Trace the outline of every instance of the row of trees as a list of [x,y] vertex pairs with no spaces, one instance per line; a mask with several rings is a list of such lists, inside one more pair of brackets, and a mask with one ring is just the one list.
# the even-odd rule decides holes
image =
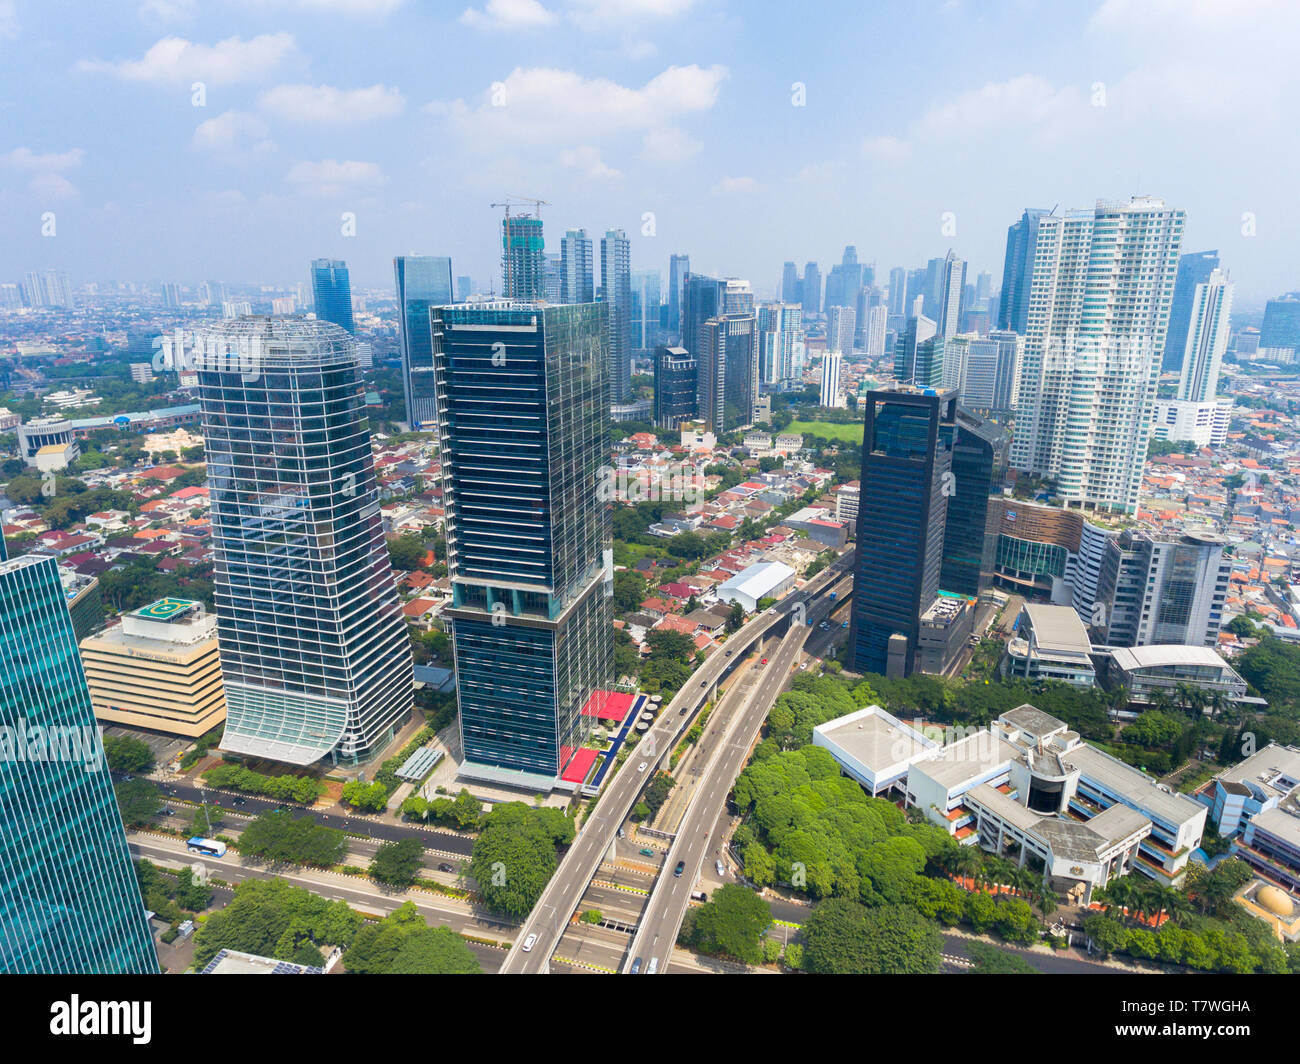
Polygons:
[[287,774],[275,776],[261,774],[239,765],[222,764],[208,769],[201,774],[209,786],[240,791],[246,793],[265,796],[280,801],[290,800],[304,804],[312,804],[325,794],[326,787],[323,781],[314,777]]
[[520,802],[497,804],[484,819],[473,849],[470,870],[484,902],[491,908],[512,918],[523,919],[532,909],[558,865],[557,848],[571,843],[575,834],[574,820],[560,810],[549,807],[530,807]]

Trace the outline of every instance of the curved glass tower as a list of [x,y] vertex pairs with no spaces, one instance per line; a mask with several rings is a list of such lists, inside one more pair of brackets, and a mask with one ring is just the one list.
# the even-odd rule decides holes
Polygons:
[[358,358],[354,341],[343,329],[323,321],[252,316],[221,323],[201,335],[195,361],[199,376],[215,557],[215,607],[229,714],[222,745],[228,751],[305,766],[324,758],[349,762],[366,760],[388,742],[414,702],[412,657],[384,539]]

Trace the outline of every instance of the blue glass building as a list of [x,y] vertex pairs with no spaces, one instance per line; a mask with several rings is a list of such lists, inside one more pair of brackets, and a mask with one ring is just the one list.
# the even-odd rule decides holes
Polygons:
[[429,307],[453,303],[451,261],[449,257],[416,256],[395,256],[394,265],[400,332],[400,351],[407,420],[413,430],[431,429],[434,425],[436,403],[430,338]]
[[143,902],[130,857],[55,559],[28,555],[0,563],[0,974],[27,973],[68,974],[158,973],[159,967]]
[[1020,220],[1008,227],[1001,294],[997,325],[999,330],[1010,330],[1025,335],[1028,318],[1029,300],[1040,219],[1051,212],[1044,209],[1025,209]]
[[607,362],[608,322],[605,304],[553,305],[505,302],[437,308],[432,314],[449,569],[453,590],[452,619],[464,776],[549,790],[588,733],[582,709],[593,692],[608,685],[613,671],[611,503],[599,490],[609,453]]
[[342,260],[321,258],[311,261],[311,278],[315,313],[318,319],[337,325],[351,334],[355,334],[349,273],[346,263]]
[[221,747],[230,752],[295,764],[366,761],[388,743],[413,706],[413,657],[384,538],[357,345],[340,327],[317,320],[249,316],[215,325],[206,332],[198,372],[209,485],[214,556],[214,596],[228,716]]
[[1211,273],[1219,267],[1219,256],[1217,250],[1180,255],[1170,310],[1161,367],[1163,371],[1178,370],[1182,368],[1197,286],[1209,282]]

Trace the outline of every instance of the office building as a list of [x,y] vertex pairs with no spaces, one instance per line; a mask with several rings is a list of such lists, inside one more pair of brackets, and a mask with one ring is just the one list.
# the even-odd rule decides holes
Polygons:
[[55,559],[28,555],[0,563],[0,790],[0,974],[156,974],[159,965],[87,687]]
[[404,394],[408,424],[415,431],[431,428],[436,420],[436,408],[429,323],[429,307],[452,303],[451,258],[408,255],[394,257],[394,268],[399,320],[399,340]]
[[1008,227],[1000,301],[997,319],[997,328],[1024,336],[1027,330],[1031,288],[1034,273],[1039,221],[1050,213],[1043,209],[1025,209],[1019,221]]
[[841,376],[843,357],[840,352],[828,350],[823,356],[819,403],[822,407],[837,408],[845,405],[841,391]]
[[818,313],[821,309],[822,282],[820,270],[815,260],[806,263],[803,277],[800,288],[802,308],[805,315]]
[[1231,418],[1232,400],[1204,401],[1157,399],[1154,405],[1151,438],[1172,442],[1185,441],[1195,448],[1222,446],[1226,441]]
[[656,346],[659,330],[661,299],[661,278],[658,270],[636,270],[631,272],[631,352],[652,350]]
[[206,356],[198,373],[211,508],[216,612],[228,715],[222,746],[231,753],[300,765],[365,761],[383,750],[409,713],[413,702],[412,656],[384,538],[356,343],[340,328],[321,321],[248,317],[210,327],[200,338]]
[[834,305],[827,309],[826,350],[852,354],[854,350],[854,340],[856,329],[856,310],[851,306]]
[[1230,335],[1230,319],[1234,287],[1222,270],[1213,270],[1206,281],[1197,285],[1194,292],[1190,317],[1185,332],[1186,338],[1182,360],[1178,399],[1201,403],[1214,403],[1222,360]]
[[669,302],[668,327],[670,334],[679,340],[683,339],[683,325],[682,320],[684,301],[684,288],[690,269],[689,255],[675,254],[670,257],[669,278]]
[[906,316],[907,310],[908,282],[908,273],[904,268],[897,267],[890,269],[888,299],[888,316],[900,318]]
[[1194,311],[1198,287],[1209,281],[1210,277],[1219,267],[1218,250],[1185,254],[1180,256],[1171,306],[1162,363],[1162,371],[1179,371],[1185,364],[1185,353]]
[[699,274],[687,274],[684,280],[681,320],[682,345],[698,362],[701,356],[700,333],[704,322],[723,313],[725,282]]
[[464,302],[468,301],[473,291],[473,283],[472,278],[468,275],[458,275],[455,280],[455,302]]
[[590,303],[595,301],[594,280],[594,249],[593,242],[585,228],[571,228],[566,230],[562,243],[561,260],[561,284],[560,303]]
[[864,349],[867,357],[874,361],[878,361],[884,357],[886,346],[886,334],[888,315],[888,309],[882,303],[869,308],[864,339]]
[[660,346],[655,351],[654,376],[654,418],[656,426],[663,429],[676,429],[684,422],[697,418],[697,363],[685,348]]
[[998,426],[958,407],[955,420],[950,479],[947,489],[949,495],[944,532],[940,586],[944,591],[967,596],[978,596],[991,581],[997,542],[996,532],[990,528],[990,495],[1000,494],[1007,467],[1008,434]]
[[955,394],[902,386],[895,391],[872,391],[867,394],[858,523],[859,530],[852,616],[853,671],[905,676],[913,672],[921,613],[930,606],[939,591],[956,411]]
[[1093,687],[1096,681],[1096,672],[1091,656],[1091,642],[1088,632],[1076,611],[1071,606],[1026,603],[1017,618],[1013,637],[1008,641],[1002,663],[1003,674],[1008,678],[1057,681],[1076,687]]
[[121,623],[82,640],[79,646],[96,718],[104,723],[144,729],[194,739],[219,726],[226,718],[215,615],[206,613],[201,602],[165,598],[121,616]]
[[1267,301],[1258,339],[1257,354],[1263,360],[1273,359],[1284,362],[1294,361],[1300,350],[1300,292],[1292,292]]
[[1099,202],[1094,209],[1040,217],[1025,339],[1025,351],[1011,460],[1016,469],[1037,476],[1055,478],[1058,494],[1066,504],[1124,512],[1135,512],[1145,459],[1185,213],[1148,196],[1119,203]]
[[797,264],[793,261],[786,261],[783,266],[782,280],[779,301],[788,304],[801,304],[801,284]]
[[796,378],[795,355],[802,336],[802,307],[797,303],[764,303],[757,310],[757,325],[760,342],[760,380],[763,384],[774,385]]
[[607,231],[601,241],[603,299],[609,308],[608,315],[610,335],[608,349],[607,379],[612,403],[627,403],[631,393],[631,356],[633,348],[632,292],[630,262],[630,242],[622,229],[612,229]]
[[937,334],[946,341],[952,339],[958,331],[963,301],[967,263],[950,250],[943,260],[938,260],[937,272],[935,285],[936,319]]
[[833,265],[825,283],[825,304],[823,309],[828,316],[833,306],[856,308],[857,295],[863,284],[863,266],[857,262],[856,247],[850,245],[845,247],[841,263]]
[[[343,260],[321,258],[311,261],[311,280],[315,313],[318,320],[335,324],[351,334],[355,334],[351,288],[348,267]],[[231,318],[250,313],[251,308],[245,303],[233,309],[235,313],[227,314],[223,305],[223,316]]]
[[[435,311],[434,340],[441,411],[439,422],[452,604],[445,613],[452,620],[464,776],[548,792],[584,743],[589,719],[581,712],[593,693],[611,682],[613,665],[611,526],[607,502],[598,493],[599,475],[609,455],[607,366],[608,306],[600,303],[549,306],[500,302]],[[504,358],[494,364],[492,351],[504,349]]]
[[937,335],[937,327],[934,321],[923,315],[909,319],[903,332],[896,338],[894,352],[894,375],[898,382],[920,388],[939,388],[943,386],[945,350],[943,338]]
[[[16,431],[19,457],[29,466],[37,466],[37,455],[47,447],[64,448],[70,447],[77,448],[74,424],[60,415],[48,417],[35,418],[18,426]],[[72,453],[72,459],[77,458],[77,453]]]
[[[1231,840],[1231,853],[1249,864],[1268,881],[1281,885],[1294,894],[1300,893],[1300,748],[1270,743],[1218,775],[1197,791],[1195,797],[1207,810],[1220,835]],[[1287,899],[1281,898],[1268,908],[1276,912]]]
[[699,414],[716,434],[727,433],[748,424],[758,393],[758,350],[755,315],[737,314],[707,319],[700,328],[698,366]]
[[502,223],[502,274],[504,299],[539,300],[545,298],[545,265],[543,224],[541,218],[525,214],[507,214]]

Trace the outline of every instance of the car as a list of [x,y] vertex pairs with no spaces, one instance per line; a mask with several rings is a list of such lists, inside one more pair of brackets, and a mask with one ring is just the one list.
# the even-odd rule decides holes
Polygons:
[[619,827],[616,833],[619,839],[625,838],[625,832],[623,828]]
[[768,658],[764,656],[761,660],[761,664],[764,665],[768,664]]
[[701,688],[707,687],[707,680],[703,681],[701,681],[701,685],[700,683]]
[[642,848],[638,851],[640,855],[648,857],[653,857],[656,855],[654,850],[649,848]]
[[846,620],[841,623],[840,627],[843,629],[847,629],[849,626],[849,621]]
[[638,957],[634,961],[630,970],[630,974],[639,974],[642,963],[642,958]]
[[246,803],[246,799],[242,797],[237,796],[232,799],[232,803],[237,806],[241,806]]
[[647,974],[654,974],[657,972],[658,964],[658,960],[655,956],[650,959],[649,965],[647,970]]
[[637,771],[639,773],[644,773],[647,768],[648,763],[643,761],[639,765]]
[[720,877],[725,876],[726,872],[725,866],[721,859],[715,860],[715,868],[717,873]]
[[523,952],[530,952],[537,941],[538,935],[534,933],[527,936],[521,948]]
[[679,712],[679,716],[686,715],[689,711],[689,706],[682,708]]
[[729,657],[732,653],[731,649],[726,649],[724,653],[724,656]]
[[169,806],[165,806],[161,811],[161,815],[168,816],[172,816],[176,815],[175,809]]
[[455,870],[451,864],[443,862],[438,865],[438,870],[445,873],[453,873]]
[[674,877],[680,877],[683,873],[685,865],[684,860],[679,860],[673,872]]

